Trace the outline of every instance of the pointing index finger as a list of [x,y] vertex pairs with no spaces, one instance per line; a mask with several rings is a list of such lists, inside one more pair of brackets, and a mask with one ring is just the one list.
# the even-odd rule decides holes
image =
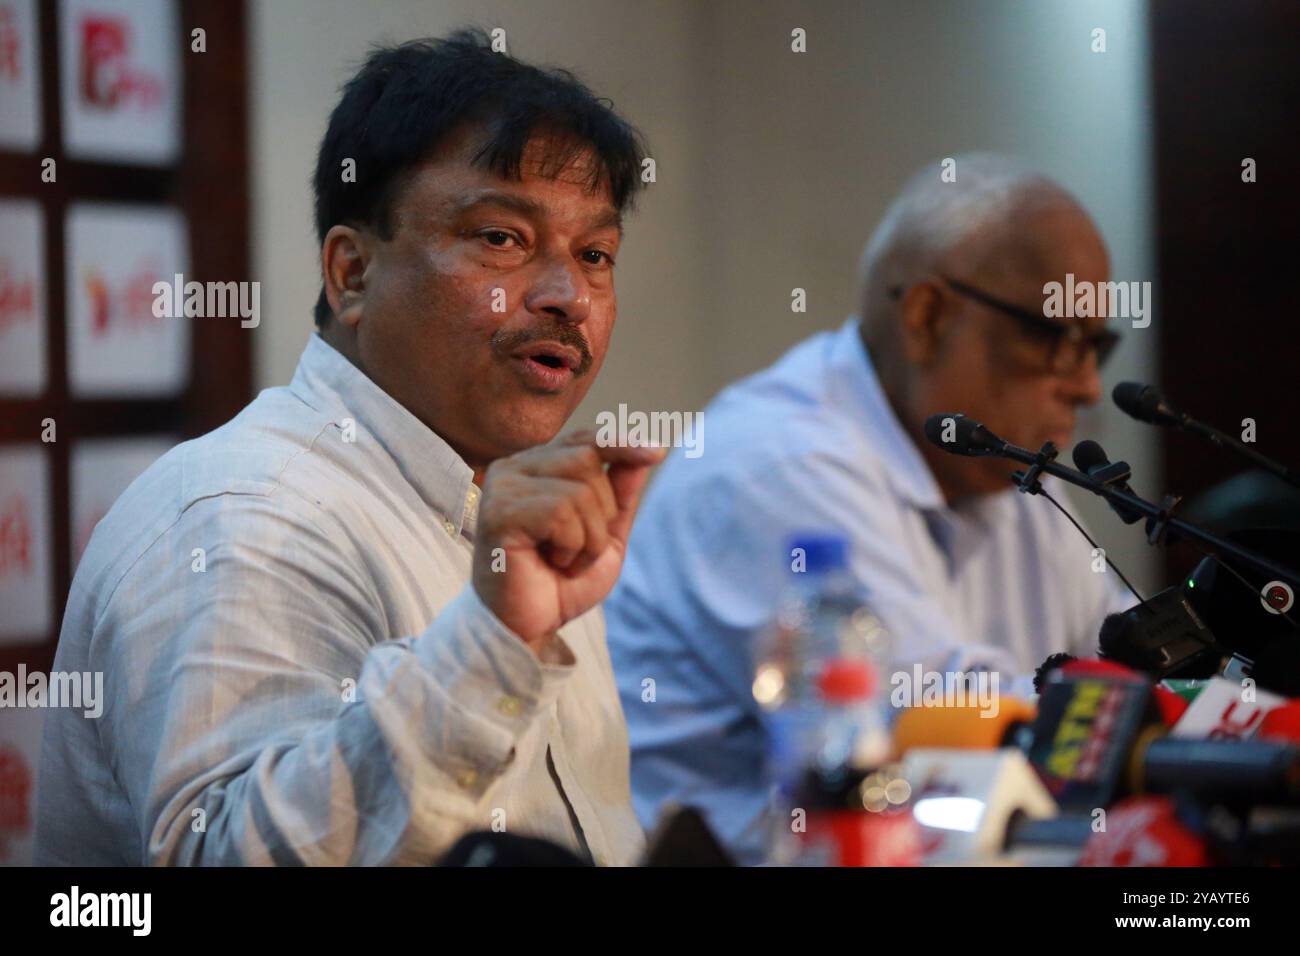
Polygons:
[[666,458],[668,448],[646,444],[627,444],[623,445],[603,444],[597,441],[596,434],[589,430],[575,431],[563,439],[561,444],[568,446],[593,448],[602,462],[613,465],[617,464],[647,467],[659,464]]

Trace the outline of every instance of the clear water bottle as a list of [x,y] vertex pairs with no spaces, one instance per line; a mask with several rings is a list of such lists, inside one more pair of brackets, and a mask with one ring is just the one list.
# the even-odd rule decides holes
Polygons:
[[768,742],[767,777],[773,798],[769,861],[781,864],[836,864],[836,849],[807,839],[819,821],[806,818],[826,810],[840,798],[827,795],[854,792],[854,787],[886,766],[890,754],[887,673],[892,651],[890,636],[849,575],[847,538],[838,534],[800,535],[789,542],[790,575],[774,621],[757,648],[753,694],[763,710]]

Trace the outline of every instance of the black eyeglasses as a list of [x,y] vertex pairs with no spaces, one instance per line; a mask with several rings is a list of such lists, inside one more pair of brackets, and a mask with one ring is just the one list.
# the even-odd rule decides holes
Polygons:
[[[1057,322],[1014,304],[1006,302],[961,281],[940,275],[940,279],[957,293],[1016,320],[1026,338],[1043,350],[1045,363],[1048,370],[1058,374],[1068,374],[1077,370],[1084,362],[1089,352],[1095,352],[1099,369],[1109,359],[1120,339],[1120,334],[1108,328],[1089,334],[1078,324]],[[903,286],[895,286],[888,290],[891,299],[900,299],[905,290]]]

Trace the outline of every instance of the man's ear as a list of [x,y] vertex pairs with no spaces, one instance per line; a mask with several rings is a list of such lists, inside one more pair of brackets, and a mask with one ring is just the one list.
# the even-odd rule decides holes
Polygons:
[[909,286],[901,303],[901,332],[903,352],[910,364],[921,366],[929,365],[937,358],[948,323],[943,308],[943,292],[933,280],[924,280]]
[[322,273],[325,293],[334,315],[342,325],[353,327],[360,321],[365,292],[365,273],[369,263],[371,247],[366,235],[353,227],[336,224],[328,231],[321,248]]

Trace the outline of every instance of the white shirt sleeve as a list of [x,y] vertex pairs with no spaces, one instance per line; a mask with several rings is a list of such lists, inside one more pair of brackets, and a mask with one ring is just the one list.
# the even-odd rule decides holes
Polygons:
[[[90,649],[91,666],[104,672],[108,706],[98,728],[103,746],[137,816],[147,864],[430,864],[465,830],[485,829],[494,787],[514,759],[526,731],[550,705],[574,670],[573,665],[543,664],[482,603],[467,584],[421,633],[390,641],[362,556],[351,552],[347,536],[322,530],[320,513],[288,496],[223,495],[196,503],[128,572],[95,624]],[[194,571],[193,548],[205,548],[205,567]]]

